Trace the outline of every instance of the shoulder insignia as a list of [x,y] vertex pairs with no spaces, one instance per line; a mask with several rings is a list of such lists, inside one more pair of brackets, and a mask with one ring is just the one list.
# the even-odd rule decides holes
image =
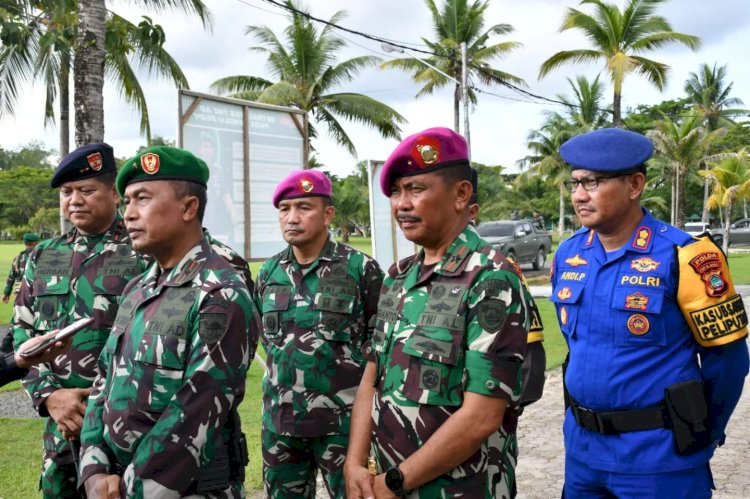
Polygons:
[[567,309],[565,305],[560,308],[560,321],[562,325],[567,325],[568,319]]
[[507,316],[505,303],[503,301],[494,299],[485,299],[478,304],[478,320],[479,324],[485,331],[494,332],[499,330],[505,322]]
[[584,246],[589,247],[593,244],[594,237],[595,235],[595,231],[591,230],[588,235]]
[[648,257],[644,257],[632,260],[630,268],[639,272],[644,273],[649,272],[655,270],[659,267],[661,262]]
[[627,326],[629,331],[633,334],[637,336],[642,336],[649,332],[650,328],[650,323],[647,317],[641,314],[634,314],[629,317],[627,322]]
[[648,297],[639,292],[637,292],[626,296],[625,309],[643,310],[647,310],[647,305],[649,301]]
[[221,313],[201,313],[199,320],[199,334],[200,336],[206,344],[211,345],[216,344],[224,334],[226,325],[226,315]]
[[650,227],[646,226],[640,226],[636,231],[636,235],[633,240],[632,247],[638,249],[647,249],[651,240],[652,234]]
[[573,257],[569,258],[565,260],[565,263],[573,267],[576,267],[589,264],[588,263],[588,261],[580,257],[578,253]]
[[727,293],[728,289],[728,285],[722,274],[723,266],[718,251],[709,251],[698,254],[688,262],[693,269],[700,277],[705,284],[705,290],[707,295],[711,297],[720,297]]
[[446,264],[442,269],[443,270],[451,273],[456,271],[460,266],[468,255],[468,248],[465,246],[460,246],[456,252],[450,256]]

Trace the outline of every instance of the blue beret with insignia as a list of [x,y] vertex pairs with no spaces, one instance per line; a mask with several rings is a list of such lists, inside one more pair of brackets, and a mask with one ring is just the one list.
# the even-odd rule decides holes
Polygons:
[[116,165],[112,147],[105,143],[97,143],[82,146],[67,154],[61,161],[57,167],[51,180],[51,187],[55,188],[67,182],[82,180],[116,171]]
[[643,166],[653,153],[653,144],[649,139],[638,133],[617,128],[606,128],[597,130],[573,137],[564,143],[560,148],[559,153],[561,157],[572,169],[583,169],[598,172],[618,172],[630,170]]

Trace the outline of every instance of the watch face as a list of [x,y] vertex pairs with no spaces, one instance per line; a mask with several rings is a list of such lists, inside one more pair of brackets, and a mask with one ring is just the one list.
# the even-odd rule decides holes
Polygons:
[[385,481],[386,485],[391,491],[395,492],[399,492],[402,490],[403,482],[403,476],[400,470],[396,467],[392,467],[386,471],[385,477]]

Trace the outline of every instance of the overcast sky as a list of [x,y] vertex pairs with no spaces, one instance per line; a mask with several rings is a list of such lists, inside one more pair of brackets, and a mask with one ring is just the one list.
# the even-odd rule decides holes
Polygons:
[[[750,66],[746,61],[750,38],[750,3],[746,0],[671,0],[657,11],[668,19],[676,31],[699,36],[704,44],[696,53],[677,43],[645,56],[671,65],[668,89],[662,94],[637,75],[627,77],[623,92],[623,108],[682,97],[685,79],[703,63],[727,65],[729,80],[734,82],[733,95],[742,99],[750,108]],[[280,38],[288,20],[281,9],[261,0],[206,0],[215,17],[213,32],[205,32],[198,20],[174,13],[146,13],[166,29],[166,47],[185,71],[192,90],[210,93],[209,84],[221,77],[240,74],[269,77],[264,57],[247,49],[259,43],[243,32],[247,25],[269,25]],[[511,55],[494,63],[495,67],[525,79],[530,92],[552,98],[558,94],[572,95],[566,80],[582,73],[593,78],[602,68],[598,66],[568,65],[556,70],[541,81],[537,79],[539,65],[556,51],[590,47],[585,39],[574,31],[558,32],[566,7],[577,5],[574,1],[538,0],[491,0],[486,17],[487,24],[510,23],[515,31],[494,41],[520,41],[524,46]],[[473,160],[487,164],[499,164],[513,170],[515,162],[527,154],[525,143],[529,131],[540,126],[545,110],[562,110],[553,104],[521,102],[525,98],[502,87],[484,87],[475,83],[478,87],[503,97],[482,94],[470,117]],[[433,38],[430,14],[421,0],[321,0],[305,2],[313,16],[328,19],[339,9],[349,14],[340,24],[351,29],[410,44],[419,44],[422,37]],[[414,100],[418,87],[401,71],[372,69],[336,91],[360,92],[387,103],[409,121],[402,127],[403,137],[434,125],[452,127],[452,88],[446,88],[427,98]],[[37,83],[24,94],[15,117],[7,117],[0,121],[1,147],[14,148],[33,140],[39,140],[56,149],[58,140],[56,127],[43,128],[43,88]],[[381,138],[376,132],[355,124],[343,122],[359,153],[356,159],[324,135],[314,143],[319,161],[341,176],[351,172],[358,159],[385,159],[398,142]],[[130,156],[146,140],[139,135],[137,115],[123,103],[112,84],[105,85],[105,139],[120,157]],[[177,136],[177,90],[171,85],[144,75],[140,78],[147,96],[153,134],[173,138]],[[384,53],[378,42],[336,31],[349,45],[340,54],[340,60],[361,55],[378,55],[386,59],[394,55]],[[145,12],[128,7],[127,0],[108,1],[109,8],[137,23]],[[605,104],[611,103],[611,89],[608,85]]]

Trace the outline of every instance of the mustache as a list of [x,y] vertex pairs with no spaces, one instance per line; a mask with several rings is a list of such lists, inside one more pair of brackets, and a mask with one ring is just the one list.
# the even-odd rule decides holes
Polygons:
[[397,213],[396,217],[397,221],[402,222],[421,222],[423,218],[417,216],[400,213]]

